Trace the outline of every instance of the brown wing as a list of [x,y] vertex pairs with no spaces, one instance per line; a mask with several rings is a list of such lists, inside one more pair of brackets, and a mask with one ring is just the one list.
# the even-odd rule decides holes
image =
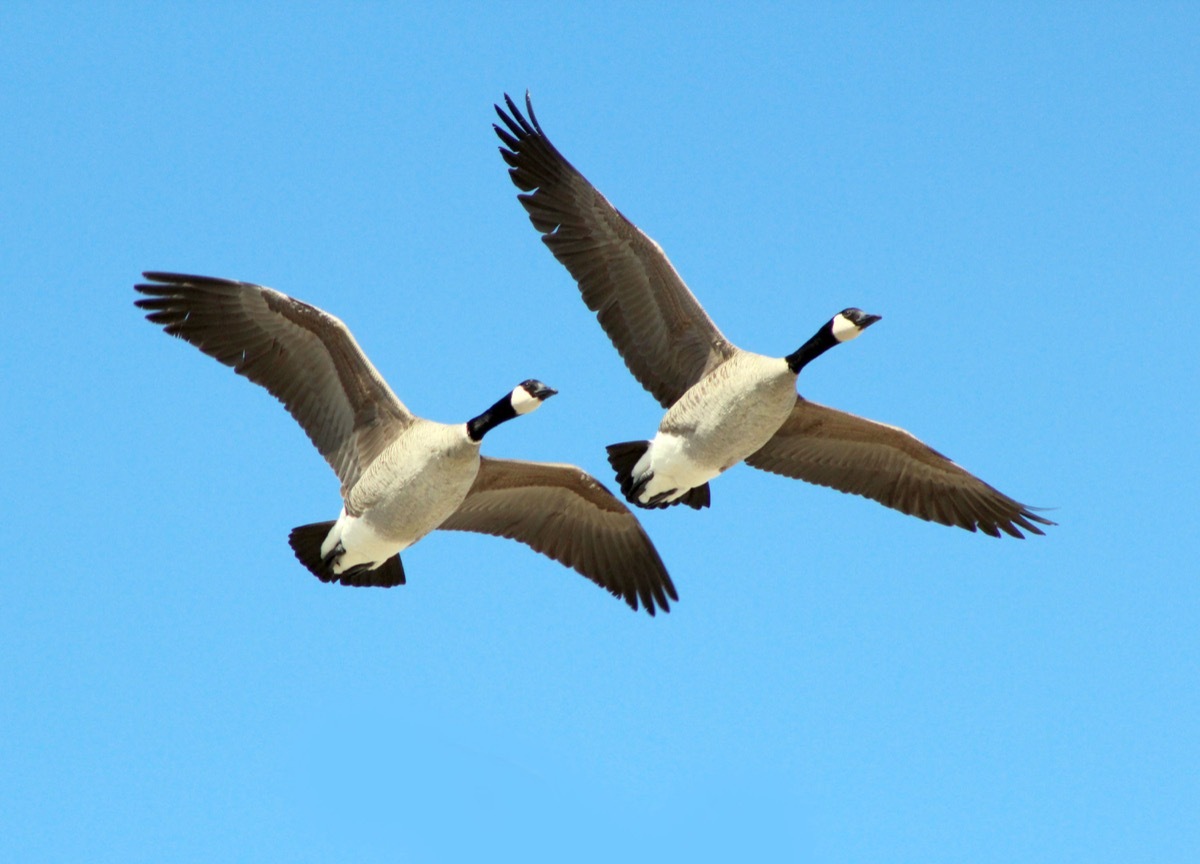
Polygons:
[[1056,524],[1031,512],[1031,508],[1009,498],[903,430],[833,409],[797,397],[793,412],[769,442],[745,460],[753,467],[870,498],[906,514],[947,525],[952,525],[998,537],[1001,531],[1018,538],[1024,537],[1018,527],[1039,535],[1044,533],[1033,523]]
[[208,277],[146,271],[150,284],[137,284],[134,289],[149,296],[135,304],[148,312],[147,319],[186,341],[268,390],[283,403],[340,478],[344,495],[355,483],[363,469],[414,417],[384,382],[340,319],[277,291],[254,284]]
[[667,408],[688,389],[737,350],[721,334],[669,262],[662,249],[610,204],[552,145],[538,124],[527,93],[528,120],[506,94],[507,113],[496,105],[496,110],[507,129],[493,127],[506,146],[500,150],[515,185],[525,193],[518,196],[546,245],[577,281],[585,303],[593,311],[635,378]]
[[586,576],[637,610],[639,601],[652,616],[657,608],[669,612],[669,600],[678,600],[675,588],[657,552],[635,516],[601,484],[577,466],[482,458],[478,476],[461,506],[439,528],[489,534],[516,540]]

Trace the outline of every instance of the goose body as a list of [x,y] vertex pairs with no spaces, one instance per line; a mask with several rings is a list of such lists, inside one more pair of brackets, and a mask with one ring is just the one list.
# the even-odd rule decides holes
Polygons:
[[480,442],[470,440],[465,424],[450,425],[415,417],[413,424],[393,441],[370,465],[347,495],[340,515],[320,547],[323,558],[340,543],[344,551],[333,565],[332,572],[337,575],[362,564],[374,568],[439,527],[463,502],[480,468]]
[[739,351],[689,389],[668,409],[655,435],[630,472],[633,488],[642,483],[632,500],[643,506],[667,506],[680,501],[690,490],[699,488],[767,443],[787,417],[794,403],[796,379],[783,359]]
[[406,582],[399,553],[436,529],[471,531],[514,539],[581,573],[635,608],[667,611],[677,595],[660,557],[633,514],[589,474],[576,466],[481,457],[481,439],[494,427],[534,410],[557,391],[534,379],[526,380],[480,414],[463,423],[445,424],[415,416],[392,392],[341,321],[315,307],[261,285],[207,277],[147,271],[148,282],[134,287],[147,297],[136,301],[151,320],[265,388],[284,404],[340,478],[343,503],[338,519],[299,526],[288,539],[298,560],[322,581],[354,586],[388,587]]
[[709,481],[737,462],[869,498],[909,515],[994,536],[1044,532],[1036,526],[1054,524],[982,481],[902,429],[815,404],[796,394],[797,376],[806,364],[832,347],[855,337],[880,318],[851,308],[836,315],[799,349],[783,358],[752,354],[733,345],[710,319],[659,246],[611,204],[550,142],[539,124],[527,93],[524,115],[509,96],[496,110],[502,124],[493,124],[520,201],[545,244],[576,280],[585,304],[593,311],[630,371],[667,411],[653,440],[609,445],[608,456],[627,501],[643,507],[663,507],[681,503],[697,508],[710,505]]

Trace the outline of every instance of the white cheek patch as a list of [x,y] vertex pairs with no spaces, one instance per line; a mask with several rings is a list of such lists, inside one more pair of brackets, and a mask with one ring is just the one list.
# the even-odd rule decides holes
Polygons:
[[512,392],[510,400],[516,414],[521,415],[529,413],[537,409],[543,401],[531,395],[523,386],[517,386]]
[[838,313],[832,320],[832,332],[835,339],[839,342],[849,341],[861,334],[862,330],[854,323],[847,318],[842,313]]

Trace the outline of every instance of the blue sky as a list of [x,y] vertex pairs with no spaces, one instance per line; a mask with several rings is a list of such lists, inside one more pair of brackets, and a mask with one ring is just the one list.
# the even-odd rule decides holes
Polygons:
[[[828,4],[503,4],[359,4],[11,4],[0,9],[0,201],[3,500],[0,599],[0,859],[18,861],[786,860],[831,862],[1188,861],[1200,856],[1200,624],[1195,286],[1200,276],[1200,14],[1193,4]],[[1054,508],[1048,537],[1003,542],[917,521],[864,501],[740,467],[714,482],[712,510],[642,514],[682,596],[669,616],[635,615],[591,584],[514,542],[437,533],[404,554],[410,584],[388,592],[320,585],[295,562],[285,540],[292,526],[337,515],[337,481],[288,416],[261,390],[141,320],[131,286],[149,268],[264,282],[340,315],[410,409],[436,420],[463,421],[528,376],[562,391],[544,410],[489,435],[486,454],[578,463],[611,485],[603,445],[651,435],[661,411],[631,377],[518,206],[491,133],[492,103],[528,88],[551,140],[626,214],[660,243],[721,329],[743,348],[783,355],[845,305],[884,315],[879,326],[805,370],[799,389],[811,399],[903,426],[1017,499]]]

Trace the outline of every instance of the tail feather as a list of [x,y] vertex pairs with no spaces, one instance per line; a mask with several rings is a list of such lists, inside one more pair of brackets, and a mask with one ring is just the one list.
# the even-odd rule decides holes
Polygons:
[[339,574],[333,572],[332,567],[337,559],[337,553],[322,558],[321,547],[336,522],[328,521],[300,526],[293,529],[289,536],[289,543],[297,559],[314,575],[323,582],[339,582],[344,585],[355,587],[389,587],[405,584],[406,578],[399,555],[393,556],[376,568],[369,570],[364,564]]
[[622,494],[632,503],[639,504],[634,495],[634,483],[632,472],[637,463],[650,445],[649,441],[644,440],[612,444],[607,447],[608,461],[616,473],[616,477]]
[[694,509],[701,509],[710,506],[710,492],[708,483],[690,489],[674,500],[656,500],[648,502],[639,501],[638,496],[653,476],[651,472],[635,482],[632,472],[637,464],[652,442],[644,440],[619,443],[607,446],[608,460],[615,473],[622,494],[629,502],[646,509],[662,509],[678,504],[685,504]]
[[680,503],[685,504],[694,509],[699,510],[710,506],[710,494],[709,483],[706,482],[700,486],[691,489],[673,503]]
[[321,546],[335,523],[330,521],[300,526],[292,530],[289,536],[289,543],[296,557],[307,569],[324,582],[336,581],[337,577],[331,570],[331,561],[324,560],[321,554]]
[[351,568],[335,577],[344,585],[354,587],[391,587],[405,584],[406,580],[404,571],[399,554],[388,559],[382,564],[372,569],[365,564],[361,564]]

